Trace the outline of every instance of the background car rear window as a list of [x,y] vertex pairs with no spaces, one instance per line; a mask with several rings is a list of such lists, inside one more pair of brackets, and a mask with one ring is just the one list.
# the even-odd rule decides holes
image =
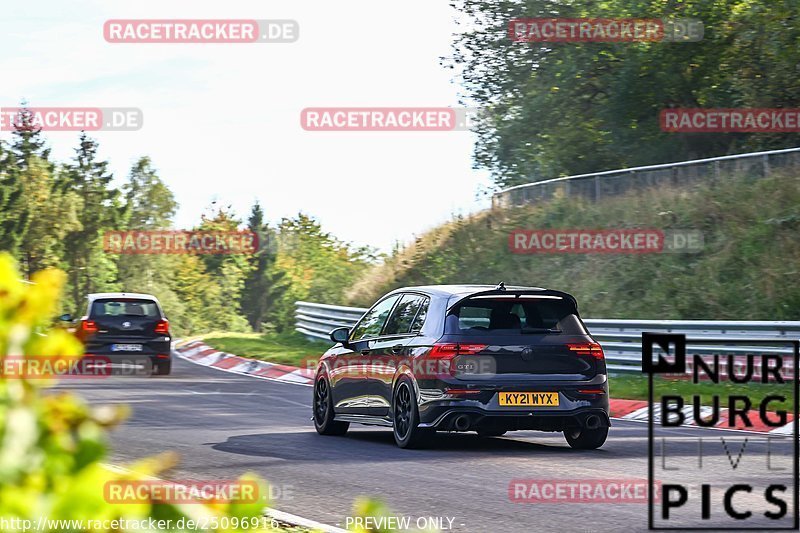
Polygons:
[[557,330],[563,334],[586,334],[585,330],[579,320],[573,305],[564,299],[529,298],[525,299],[481,299],[477,298],[468,300],[455,309],[447,321],[447,329],[449,333],[475,333],[488,332],[511,334],[520,334],[542,330]]
[[400,295],[394,295],[379,302],[365,314],[353,330],[351,336],[351,340],[355,341],[367,338],[378,337],[395,303],[400,297]]
[[[428,298],[422,295],[412,294],[404,294],[401,299],[390,316],[384,329],[384,334],[388,335],[395,334],[403,334],[412,332],[412,325],[417,333],[420,329],[427,309]],[[421,311],[423,314],[421,321],[416,320]]]
[[112,300],[108,299],[98,300],[93,302],[90,316],[94,318],[107,317],[138,317],[155,318],[161,316],[156,303],[148,300],[130,299],[125,300],[119,299]]

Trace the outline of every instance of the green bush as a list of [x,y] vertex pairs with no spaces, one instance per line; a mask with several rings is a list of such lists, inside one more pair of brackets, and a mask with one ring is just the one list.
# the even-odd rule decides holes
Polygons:
[[[23,529],[24,524],[37,524],[43,519],[41,531],[104,531],[112,529],[103,527],[87,528],[88,520],[95,524],[112,520],[173,519],[235,518],[241,520],[261,516],[265,502],[245,503],[240,502],[189,504],[170,504],[153,499],[144,503],[109,503],[104,496],[104,486],[108,481],[143,480],[156,475],[175,464],[176,458],[168,453],[130,465],[124,471],[101,464],[106,452],[106,429],[124,418],[127,409],[106,407],[93,410],[74,395],[67,393],[42,393],[55,382],[44,374],[34,375],[13,371],[12,362],[47,356],[49,361],[76,362],[83,353],[82,345],[66,330],[50,328],[65,276],[59,270],[47,270],[36,273],[30,285],[20,281],[20,276],[10,255],[0,253],[0,362],[4,371],[0,375],[0,520],[13,529]],[[84,520],[84,528],[53,523],[57,520]],[[216,527],[206,531],[235,531],[236,527]],[[273,530],[268,522],[256,531]],[[263,482],[258,481],[261,494],[267,494]]]

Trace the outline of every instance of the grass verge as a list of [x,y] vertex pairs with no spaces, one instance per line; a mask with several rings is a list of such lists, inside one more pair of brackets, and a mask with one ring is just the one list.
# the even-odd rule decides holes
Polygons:
[[302,367],[307,359],[317,359],[333,344],[322,341],[312,341],[296,332],[278,333],[229,333],[213,332],[197,338],[215,349],[240,356],[266,361]]
[[[785,409],[791,411],[794,405],[793,400],[793,387],[791,383],[775,384],[763,384],[757,383],[737,384],[726,382],[716,383],[704,382],[695,385],[689,380],[674,380],[656,379],[654,383],[654,392],[658,397],[669,394],[682,396],[687,405],[691,405],[693,395],[700,395],[702,405],[710,406],[714,395],[720,396],[720,407],[727,408],[727,397],[731,395],[741,395],[749,398],[755,410],[768,395],[782,395],[786,398],[786,402],[780,402],[774,401],[769,404],[768,410]],[[613,375],[608,378],[611,398],[619,399],[648,400],[648,382],[646,377],[635,375]]]

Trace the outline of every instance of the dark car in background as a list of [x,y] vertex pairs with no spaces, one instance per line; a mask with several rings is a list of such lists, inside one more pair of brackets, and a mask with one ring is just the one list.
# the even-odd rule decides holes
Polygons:
[[580,318],[575,298],[566,292],[530,287],[505,287],[502,283],[498,286],[474,285],[406,287],[390,292],[373,305],[352,329],[339,327],[331,332],[331,339],[337,343],[320,358],[314,385],[313,419],[318,434],[344,434],[352,423],[392,427],[397,445],[404,448],[423,445],[436,431],[475,431],[483,437],[499,436],[514,430],[562,431],[571,448],[595,449],[605,442],[610,424],[607,372],[602,348],[591,336]]
[[168,375],[171,371],[171,338],[168,321],[157,298],[149,294],[126,293],[98,293],[88,295],[88,303],[86,313],[79,321],[76,328],[76,335],[85,343],[85,362],[90,365],[93,359],[104,364],[110,364],[112,369],[137,369],[148,374]]

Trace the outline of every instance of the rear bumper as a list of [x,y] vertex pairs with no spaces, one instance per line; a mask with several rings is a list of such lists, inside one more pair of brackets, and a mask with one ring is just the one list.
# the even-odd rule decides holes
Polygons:
[[[105,337],[101,339],[95,338],[88,341],[85,346],[84,353],[110,358],[112,362],[124,362],[130,360],[145,360],[149,358],[154,358],[162,356],[170,357],[171,351],[171,342],[162,338],[155,339],[149,338],[121,337]],[[124,345],[128,344],[141,345],[141,351],[132,351],[124,350],[122,351],[112,350],[112,346],[121,344]]]
[[[558,389],[559,399],[558,406],[540,407],[501,406],[498,402],[496,391],[484,391],[474,399],[438,399],[432,398],[434,391],[420,390],[419,410],[421,426],[447,431],[463,431],[481,429],[561,431],[572,428],[610,426],[608,390],[607,384],[603,384],[604,394],[579,394],[576,389]],[[541,390],[545,387],[537,387],[536,390]],[[526,386],[525,390],[534,390]]]
[[583,428],[610,427],[610,419],[607,410],[600,408],[583,408],[572,411],[550,412],[519,411],[493,412],[482,409],[463,407],[453,407],[442,411],[430,420],[424,420],[419,426],[445,431],[465,431],[481,429],[510,431],[519,430],[562,431],[573,428]]
[[162,364],[171,361],[171,355],[168,349],[164,354],[152,354],[137,352],[110,352],[100,353],[96,351],[85,354],[82,360],[82,364],[88,368],[94,365],[101,367],[106,367],[110,366],[112,370],[111,374],[149,374],[157,364]]

